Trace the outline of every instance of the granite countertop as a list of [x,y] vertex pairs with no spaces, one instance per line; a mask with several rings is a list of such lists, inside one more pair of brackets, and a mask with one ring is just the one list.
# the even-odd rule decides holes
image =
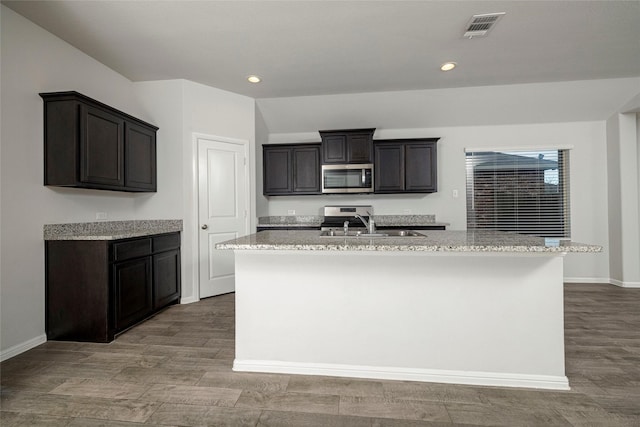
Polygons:
[[276,231],[269,230],[217,244],[215,249],[240,250],[290,250],[313,251],[396,251],[430,252],[492,252],[515,253],[556,253],[573,252],[591,253],[603,251],[601,246],[522,235],[511,233],[492,231],[420,231],[425,237],[321,237],[319,231],[294,230],[284,230]]
[[[273,216],[259,217],[257,226],[262,228],[277,227],[286,227],[290,228],[303,227],[320,227],[324,220],[324,216],[310,215],[300,215],[298,216]],[[432,225],[441,226],[448,226],[450,223],[438,222],[435,221],[435,215],[374,215],[374,219],[378,227],[398,226],[403,227]]]
[[115,240],[159,234],[182,231],[182,220],[131,220],[129,221],[108,221],[81,223],[55,224],[45,224],[43,228],[44,240]]

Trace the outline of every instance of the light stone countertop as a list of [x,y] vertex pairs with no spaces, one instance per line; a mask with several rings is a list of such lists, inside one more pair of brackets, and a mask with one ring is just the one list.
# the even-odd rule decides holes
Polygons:
[[127,221],[106,221],[82,223],[52,224],[45,224],[43,228],[44,240],[115,240],[182,231],[182,220],[131,220]]
[[311,251],[397,251],[430,252],[490,252],[513,253],[562,253],[569,252],[594,253],[603,251],[601,246],[522,235],[511,233],[492,231],[420,231],[425,237],[328,237],[320,237],[320,231],[294,230],[268,230],[217,244],[215,249],[238,250],[288,250]]

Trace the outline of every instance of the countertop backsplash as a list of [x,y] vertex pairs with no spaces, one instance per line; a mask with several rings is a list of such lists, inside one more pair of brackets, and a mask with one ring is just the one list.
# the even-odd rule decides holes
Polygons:
[[[375,223],[379,226],[409,226],[432,225],[450,225],[447,223],[436,222],[436,215],[374,215]],[[324,220],[324,216],[312,215],[301,215],[297,216],[264,216],[258,218],[258,226],[263,227],[292,226],[290,227],[303,226],[319,226]]]
[[258,218],[258,226],[320,226],[324,219],[324,216],[312,215],[299,215],[295,216],[264,216]]

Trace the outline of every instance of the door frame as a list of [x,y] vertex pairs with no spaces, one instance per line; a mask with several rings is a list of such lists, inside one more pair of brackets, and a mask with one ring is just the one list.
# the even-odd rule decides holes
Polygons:
[[252,223],[251,216],[253,213],[253,203],[251,203],[251,167],[252,163],[250,154],[251,142],[247,140],[193,132],[192,135],[192,148],[193,152],[192,163],[193,200],[191,205],[192,209],[191,219],[194,226],[190,233],[192,237],[192,252],[196,261],[192,263],[192,272],[194,280],[193,301],[188,302],[195,302],[200,300],[200,281],[199,266],[200,262],[199,203],[199,139],[205,139],[225,143],[240,145],[244,146],[246,162],[245,169],[245,190],[248,215],[247,219],[249,232],[252,230]]

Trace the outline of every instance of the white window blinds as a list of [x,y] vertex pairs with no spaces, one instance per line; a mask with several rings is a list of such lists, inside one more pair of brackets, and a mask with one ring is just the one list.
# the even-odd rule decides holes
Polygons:
[[474,151],[466,152],[467,196],[467,229],[493,229],[547,237],[570,238],[569,185],[569,150]]

